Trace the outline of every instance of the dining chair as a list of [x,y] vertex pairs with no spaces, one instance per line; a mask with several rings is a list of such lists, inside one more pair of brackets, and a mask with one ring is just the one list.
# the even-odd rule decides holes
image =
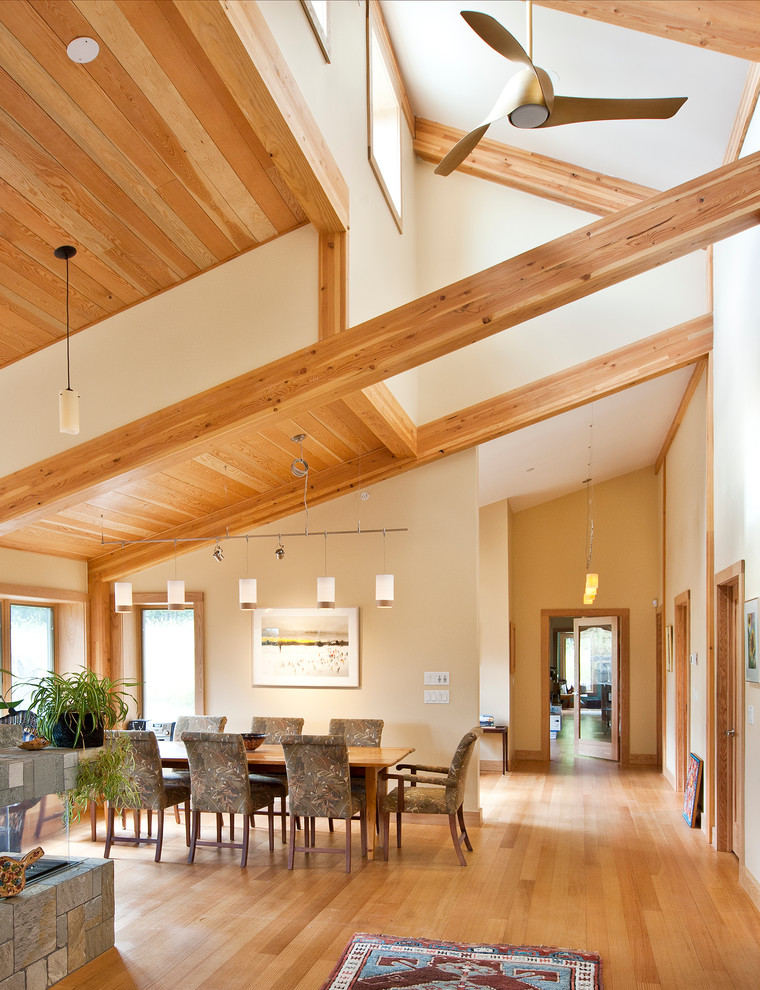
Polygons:
[[[182,739],[186,747],[191,779],[192,826],[188,862],[193,863],[197,845],[206,845],[241,849],[241,868],[246,866],[249,846],[250,818],[254,811],[266,809],[268,816],[270,852],[274,847],[274,800],[278,795],[277,786],[254,779],[250,776],[242,735],[233,733],[221,733],[185,731]],[[222,842],[221,825],[221,814],[244,815],[241,844],[234,842],[231,828],[230,842]],[[201,815],[204,811],[217,815],[217,841],[201,839]]]
[[[164,832],[164,813],[166,808],[181,804],[185,805],[186,843],[190,845],[189,822],[190,786],[186,783],[163,774],[156,735],[149,731],[109,730],[105,739],[128,738],[134,761],[133,780],[138,796],[138,801],[125,807],[119,807],[119,811],[131,810],[135,812],[135,837],[116,835],[114,829],[116,808],[112,802],[107,803],[106,820],[105,859],[109,858],[111,848],[114,843],[127,843],[131,844],[152,843],[156,845],[155,861],[160,862]],[[140,810],[148,810],[148,836],[141,836]],[[154,810],[157,814],[157,837],[152,837],[151,821]]]
[[[177,717],[172,730],[172,741],[181,741],[182,732],[189,731],[223,732],[227,721],[227,716],[193,715],[185,715]],[[186,782],[190,786],[190,771],[176,770],[169,775],[174,779]],[[175,806],[175,822],[180,823],[179,806]]]
[[[367,855],[366,796],[352,789],[347,745],[343,735],[289,735],[282,739],[287,771],[291,817],[289,838],[288,869],[293,870],[295,852],[345,854],[345,873],[351,873],[351,820],[356,813],[360,814],[360,825],[362,857]],[[315,818],[344,819],[346,828],[344,849],[315,845]],[[304,846],[295,846],[296,827],[294,819],[296,815],[304,817]]]
[[383,828],[383,847],[384,859],[388,860],[390,813],[396,813],[397,847],[401,846],[402,814],[444,814],[448,816],[452,839],[461,866],[468,865],[460,847],[463,842],[468,850],[472,851],[464,820],[463,803],[467,771],[477,739],[482,735],[482,728],[476,727],[466,733],[460,741],[448,767],[432,765],[406,763],[397,765],[396,769],[410,772],[385,775],[388,780],[394,779],[398,781],[398,785],[381,799],[380,806]]
[[[370,747],[379,747],[381,743],[381,738],[385,720],[379,719],[351,718],[334,718],[330,720],[328,732],[332,735],[342,735],[346,740],[347,746]],[[363,780],[355,780],[351,783],[355,790],[363,790],[365,785]],[[328,825],[330,832],[334,828],[332,818]],[[376,821],[378,829],[380,820],[378,814]]]
[[[298,717],[253,716],[251,726],[251,732],[265,734],[264,744],[279,744],[285,736],[302,734],[304,718]],[[286,774],[271,771],[264,775],[258,775],[271,782],[275,781],[279,783],[283,790],[280,805],[280,811],[282,819],[282,834],[283,842],[285,841],[286,801],[288,790],[287,778]],[[296,817],[296,827],[300,829],[300,818]]]

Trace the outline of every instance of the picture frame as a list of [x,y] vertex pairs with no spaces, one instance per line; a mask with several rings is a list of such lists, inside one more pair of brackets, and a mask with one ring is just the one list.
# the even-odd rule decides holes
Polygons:
[[703,760],[694,754],[690,752],[684,796],[682,816],[692,829],[698,825],[698,804],[701,785]]
[[758,598],[745,601],[744,608],[744,648],[745,670],[745,681],[760,682],[760,663],[758,657]]
[[253,614],[252,682],[253,686],[350,688],[359,686],[359,670],[358,607],[339,607],[331,609],[311,608],[257,608]]

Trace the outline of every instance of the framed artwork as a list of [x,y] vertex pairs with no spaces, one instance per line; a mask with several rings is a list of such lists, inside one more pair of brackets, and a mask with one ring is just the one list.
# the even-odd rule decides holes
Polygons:
[[697,824],[698,814],[698,805],[701,783],[703,760],[690,752],[682,815],[692,829]]
[[760,682],[760,668],[758,664],[758,598],[744,602],[744,644],[745,666],[745,680],[749,681]]
[[673,625],[665,625],[665,647],[666,669],[669,673],[673,671],[674,636],[674,629]]
[[253,614],[253,685],[308,687],[359,687],[358,607],[340,607],[332,609],[300,608],[257,608]]

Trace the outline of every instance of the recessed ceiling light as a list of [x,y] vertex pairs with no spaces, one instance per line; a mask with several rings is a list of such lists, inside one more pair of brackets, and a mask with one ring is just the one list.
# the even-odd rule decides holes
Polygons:
[[71,41],[67,47],[67,52],[68,56],[73,62],[80,63],[88,63],[94,60],[99,54],[99,45],[94,39],[87,37],[79,37]]

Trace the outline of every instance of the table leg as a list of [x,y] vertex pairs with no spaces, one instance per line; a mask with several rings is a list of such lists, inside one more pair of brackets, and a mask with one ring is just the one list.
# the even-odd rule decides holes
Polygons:
[[367,824],[367,857],[369,861],[374,860],[376,845],[376,815],[378,784],[378,768],[366,767],[365,772],[366,810]]

